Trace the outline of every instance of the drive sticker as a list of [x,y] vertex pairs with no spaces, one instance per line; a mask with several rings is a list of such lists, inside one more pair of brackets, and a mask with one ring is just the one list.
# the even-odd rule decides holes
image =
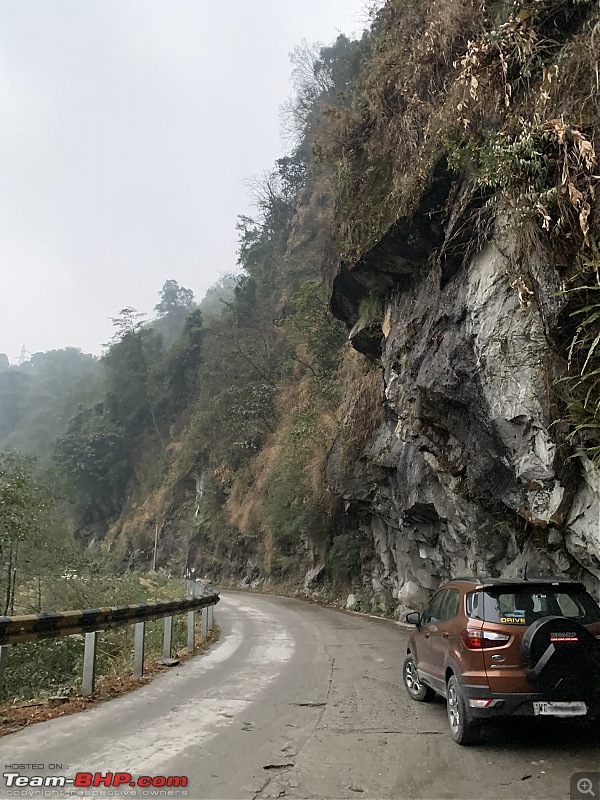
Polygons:
[[501,623],[518,624],[526,624],[525,616],[510,615],[512,616],[505,616],[500,619]]

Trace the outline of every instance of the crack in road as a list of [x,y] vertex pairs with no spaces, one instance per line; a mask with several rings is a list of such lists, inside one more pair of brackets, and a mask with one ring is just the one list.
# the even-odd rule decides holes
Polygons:
[[347,734],[375,734],[379,735],[384,734],[392,734],[416,736],[431,735],[444,735],[448,732],[444,730],[430,730],[422,731],[406,730],[386,729],[364,728],[334,728],[330,726],[320,730],[327,730],[328,733]]
[[[289,704],[296,707],[302,707],[317,708],[321,709],[313,729],[313,733],[318,730],[331,694],[335,668],[335,658],[332,658],[330,665],[326,698],[325,702],[294,702]],[[273,770],[274,774],[269,777],[253,796],[252,800],[257,800],[275,778],[287,772],[295,767],[295,762],[290,764],[274,765],[267,765],[262,768],[266,770]],[[296,756],[300,754],[306,745],[306,743],[297,751]],[[279,792],[279,797],[285,796],[286,791]],[[307,741],[311,739],[309,736]]]
[[299,707],[320,708],[326,706],[327,702],[294,702],[289,705]]
[[[269,776],[269,777],[264,783],[256,792],[251,800],[258,800],[259,797],[274,779],[276,777],[292,769],[295,765],[293,762],[289,764],[281,765],[267,765],[262,768],[266,770],[278,770],[274,774]],[[279,792],[279,797],[285,795],[285,790]]]
[[335,667],[335,656],[331,660],[329,680],[328,685],[326,703],[329,699],[332,687]]

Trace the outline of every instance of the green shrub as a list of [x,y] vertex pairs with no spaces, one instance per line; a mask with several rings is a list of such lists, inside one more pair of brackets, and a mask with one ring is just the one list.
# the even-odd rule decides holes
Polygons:
[[359,304],[358,310],[361,321],[367,325],[379,323],[383,322],[384,312],[384,302],[383,298],[380,294],[372,292],[362,299]]
[[81,679],[84,643],[83,636],[64,637],[36,642],[27,642],[10,647],[2,684],[0,688],[0,697],[17,700],[34,698],[46,694],[62,693],[74,688]]
[[365,538],[361,532],[356,530],[351,530],[334,536],[328,552],[327,557],[333,579],[338,582],[345,584],[361,574],[365,545]]

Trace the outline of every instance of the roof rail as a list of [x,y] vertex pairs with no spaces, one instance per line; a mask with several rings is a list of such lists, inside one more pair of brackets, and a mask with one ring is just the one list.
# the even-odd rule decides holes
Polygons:
[[551,584],[560,583],[579,584],[581,582],[568,577],[545,577],[529,576],[526,578],[517,577],[513,578],[498,578],[471,576],[459,576],[451,578],[448,582],[463,581],[478,584],[492,585],[523,584]]

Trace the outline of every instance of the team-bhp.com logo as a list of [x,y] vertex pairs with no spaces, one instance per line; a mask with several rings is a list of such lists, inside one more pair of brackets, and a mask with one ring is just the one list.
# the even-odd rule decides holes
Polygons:
[[[188,778],[184,776],[141,776],[134,778],[129,772],[109,772],[105,773],[77,772],[74,778],[58,775],[47,776],[29,775],[23,775],[18,772],[3,772],[6,788],[15,790],[36,788],[41,789],[70,789],[74,796],[80,793],[76,790],[85,790],[103,788],[135,787],[145,790],[168,789],[181,789],[188,786]],[[155,793],[142,791],[142,795]],[[14,796],[18,796],[20,792],[15,792]]]

